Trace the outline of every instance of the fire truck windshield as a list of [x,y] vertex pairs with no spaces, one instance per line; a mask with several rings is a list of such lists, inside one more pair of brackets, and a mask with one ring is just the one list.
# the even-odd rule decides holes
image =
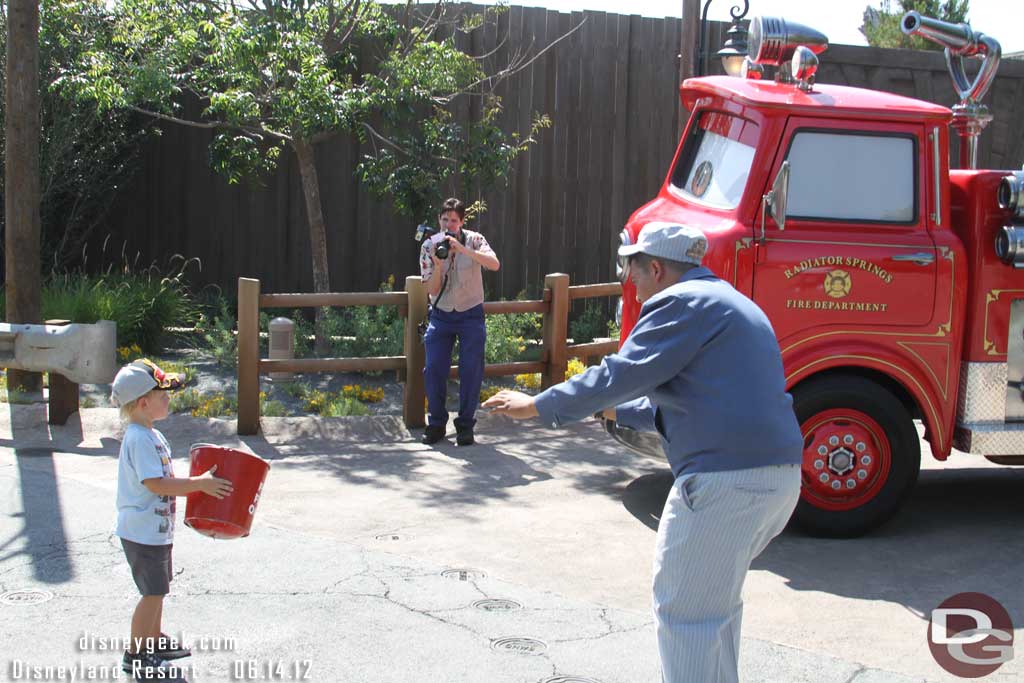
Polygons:
[[749,120],[719,112],[706,111],[699,114],[699,118],[690,125],[688,137],[671,175],[671,191],[681,198],[718,208],[733,209],[739,204],[748,178],[758,139],[758,126]]

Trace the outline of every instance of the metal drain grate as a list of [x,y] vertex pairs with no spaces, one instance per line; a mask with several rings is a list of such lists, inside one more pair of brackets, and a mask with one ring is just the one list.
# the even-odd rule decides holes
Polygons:
[[547,644],[542,641],[536,639],[524,637],[507,637],[492,641],[491,646],[494,650],[522,655],[537,656],[545,653],[547,649]]
[[482,579],[486,577],[486,573],[480,570],[464,568],[457,569],[444,570],[441,574],[443,577],[462,581],[473,581]]
[[0,595],[0,604],[23,606],[28,606],[37,605],[51,600],[54,596],[51,592],[34,589],[21,589],[6,592]]
[[544,679],[539,683],[601,683],[601,682],[593,678],[570,675],[561,675]]
[[473,602],[472,606],[477,609],[490,612],[499,612],[512,611],[522,609],[522,605],[512,600],[504,599],[484,599]]

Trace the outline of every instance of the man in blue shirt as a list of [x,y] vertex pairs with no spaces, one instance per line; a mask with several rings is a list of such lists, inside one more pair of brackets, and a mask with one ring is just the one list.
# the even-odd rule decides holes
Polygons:
[[786,389],[780,349],[768,319],[755,304],[701,265],[708,239],[695,227],[650,222],[641,230],[636,244],[619,248],[619,255],[629,257],[628,272],[642,306],[639,320],[620,350],[585,372],[534,397],[512,391],[501,391],[483,405],[519,420],[536,416],[552,427],[583,418],[603,409],[606,417],[628,427],[658,432],[676,480],[663,509],[658,531],[654,567],[653,597],[663,678],[671,683],[737,682],[743,583],[751,562],[785,526],[799,497],[802,438]]

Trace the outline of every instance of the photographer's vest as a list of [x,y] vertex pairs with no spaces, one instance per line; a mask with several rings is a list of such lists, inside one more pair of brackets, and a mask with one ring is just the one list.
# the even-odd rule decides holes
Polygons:
[[[455,260],[447,266],[447,280],[438,302],[431,296],[431,302],[435,307],[448,312],[456,311],[462,312],[484,303],[484,293],[482,279],[482,266],[467,255],[452,253],[447,261]],[[426,282],[431,276],[435,267],[430,257],[435,243],[443,236],[437,236],[424,242],[420,256],[421,276]],[[462,228],[465,235],[465,245],[469,250],[494,255],[493,251],[482,234]]]

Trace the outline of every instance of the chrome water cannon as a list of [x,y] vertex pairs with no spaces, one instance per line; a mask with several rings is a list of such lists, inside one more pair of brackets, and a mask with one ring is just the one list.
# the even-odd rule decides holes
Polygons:
[[[980,103],[992,84],[1001,56],[1001,47],[998,41],[982,33],[973,31],[968,23],[954,24],[923,16],[914,10],[905,14],[901,22],[901,29],[905,35],[923,37],[944,47],[947,65],[956,91],[962,101],[953,107],[953,127],[961,138],[959,164],[961,168],[977,169],[977,138],[993,117],[987,107]],[[981,56],[984,61],[975,79],[971,82],[967,77],[963,57]]]

